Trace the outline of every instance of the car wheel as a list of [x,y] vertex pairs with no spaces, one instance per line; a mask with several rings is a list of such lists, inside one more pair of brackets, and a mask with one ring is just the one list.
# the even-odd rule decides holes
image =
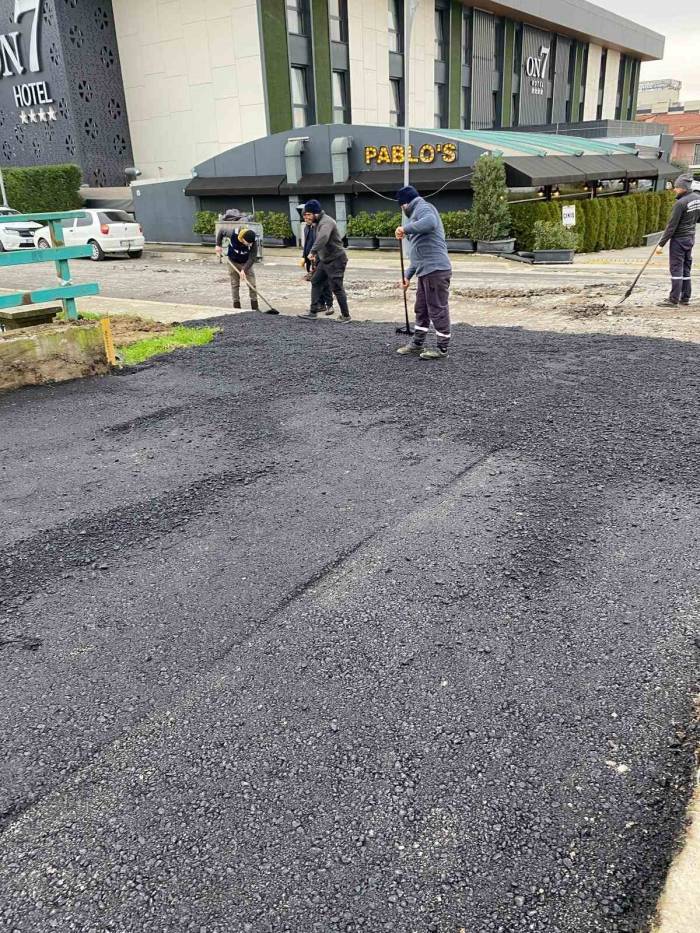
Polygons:
[[139,250],[137,251],[129,252],[129,258],[133,259],[137,259],[141,258],[143,254],[143,250]]
[[91,249],[91,253],[90,257],[92,261],[101,261],[105,258],[105,254],[98,242],[93,240],[89,242]]
[[45,240],[43,238],[38,241],[38,247],[41,249],[49,249],[50,247],[50,243]]

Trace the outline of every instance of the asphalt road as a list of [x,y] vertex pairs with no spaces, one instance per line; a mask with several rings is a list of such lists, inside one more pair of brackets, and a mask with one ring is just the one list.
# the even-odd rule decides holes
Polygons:
[[243,316],[222,318],[223,332],[211,347],[174,354],[130,373],[0,395],[0,737],[0,929],[25,933],[235,933],[363,931],[401,933],[638,933],[652,912],[679,832],[693,775],[692,695],[697,688],[700,508],[697,345],[657,340],[456,327],[451,359],[434,365],[395,356],[393,327]]

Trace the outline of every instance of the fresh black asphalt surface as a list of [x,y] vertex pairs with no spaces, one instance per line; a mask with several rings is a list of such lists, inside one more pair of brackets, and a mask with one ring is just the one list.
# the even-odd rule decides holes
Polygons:
[[338,931],[409,933],[639,933],[651,916],[682,824],[694,766],[693,697],[697,689],[700,515],[698,402],[700,355],[697,345],[647,339],[456,327],[451,359],[434,364],[396,357],[393,327],[246,315],[221,319],[223,332],[209,348],[184,350],[120,375],[0,394],[0,929],[22,933],[332,933]]

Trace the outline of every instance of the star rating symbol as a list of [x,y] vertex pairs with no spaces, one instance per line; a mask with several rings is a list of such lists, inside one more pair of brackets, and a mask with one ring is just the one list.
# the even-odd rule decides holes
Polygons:
[[21,123],[25,125],[29,123],[29,119],[27,114],[23,111],[21,111],[20,116]]
[[44,123],[48,121],[48,115],[46,111],[42,107],[39,111],[38,115],[39,117],[40,122]]
[[53,121],[57,121],[58,118],[56,112],[53,107],[49,107],[47,114],[49,122]]
[[32,109],[29,113],[29,119],[31,123],[37,123],[38,121],[38,117],[36,112]]

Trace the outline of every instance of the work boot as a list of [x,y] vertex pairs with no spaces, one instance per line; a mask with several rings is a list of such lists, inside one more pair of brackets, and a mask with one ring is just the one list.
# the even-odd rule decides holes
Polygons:
[[332,316],[335,312],[334,313],[334,308],[331,304],[331,306],[328,306],[325,312],[326,317],[327,316]]
[[410,343],[398,348],[396,352],[400,355],[418,355],[422,354],[423,350],[423,346],[418,346],[413,343]]
[[251,310],[254,311],[259,311],[259,305],[257,300],[251,300]]
[[241,309],[241,302],[239,301],[234,300],[233,305],[234,309],[239,310]]
[[680,304],[686,306],[690,304],[690,299],[681,299]]
[[351,321],[351,318],[349,314],[341,314],[337,321],[340,323],[347,323]]
[[304,314],[297,315],[299,318],[307,320],[317,320],[318,316],[317,311],[310,310]]
[[437,349],[433,350],[431,349],[427,349],[422,351],[419,358],[422,360],[436,360],[443,359],[447,357],[447,350]]
[[658,303],[657,307],[678,307],[679,302],[668,298]]

